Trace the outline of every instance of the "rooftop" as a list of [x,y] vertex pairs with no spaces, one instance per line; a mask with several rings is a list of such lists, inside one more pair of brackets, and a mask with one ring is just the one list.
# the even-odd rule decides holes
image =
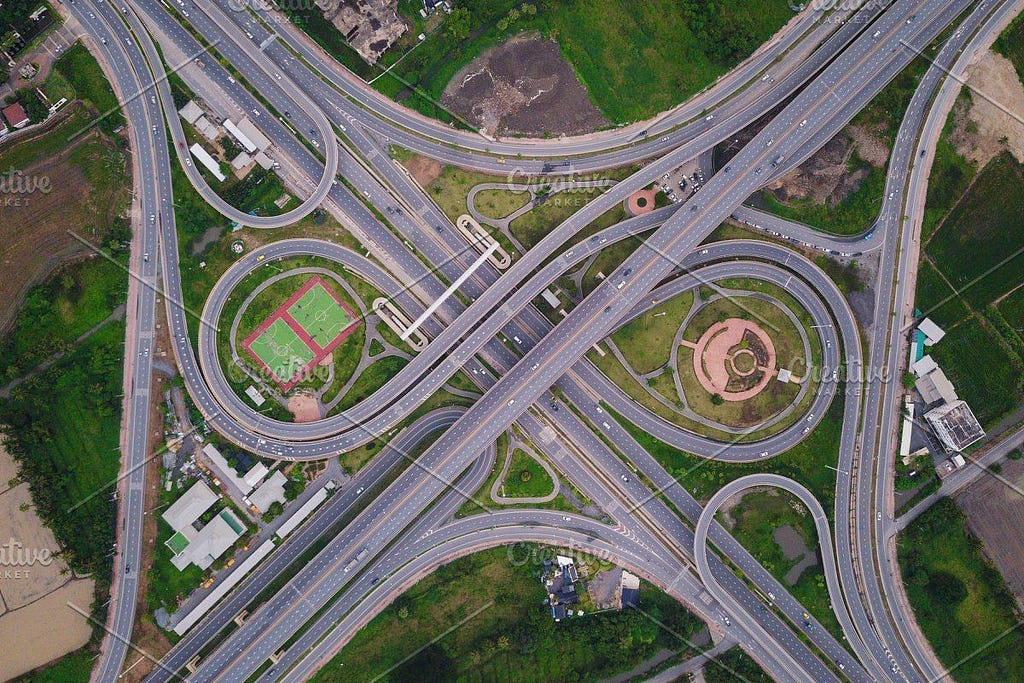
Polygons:
[[198,481],[176,501],[162,513],[162,518],[176,531],[181,531],[189,527],[197,520],[215,503],[219,500],[219,496],[203,481]]
[[925,418],[933,428],[945,447],[952,451],[961,451],[982,438],[986,434],[966,402],[959,400],[936,408],[925,414]]

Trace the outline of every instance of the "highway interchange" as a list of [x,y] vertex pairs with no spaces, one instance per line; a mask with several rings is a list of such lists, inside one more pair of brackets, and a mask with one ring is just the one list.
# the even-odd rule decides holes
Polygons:
[[[114,682],[125,660],[132,627],[141,550],[141,529],[152,345],[160,299],[165,304],[175,356],[190,395],[215,430],[252,451],[284,459],[316,459],[347,450],[394,429],[462,367],[494,372],[470,374],[484,393],[470,409],[428,415],[409,426],[355,479],[375,482],[428,434],[441,434],[420,458],[372,500],[348,488],[320,511],[168,654],[149,679],[170,680],[275,576],[349,512],[344,534],[327,539],[327,547],[203,659],[190,680],[244,680],[287,643],[283,658],[260,680],[303,680],[379,609],[434,566],[474,550],[519,540],[568,545],[615,559],[679,598],[741,645],[778,680],[931,680],[942,672],[903,606],[886,526],[891,519],[891,460],[897,385],[863,377],[898,376],[902,331],[916,263],[909,245],[919,227],[931,147],[945,117],[932,102],[947,69],[962,68],[973,52],[989,44],[1020,3],[899,2],[862,8],[851,21],[829,23],[810,10],[721,82],[652,123],[573,141],[495,141],[430,122],[384,99],[338,67],[268,8],[225,10],[206,0],[178,3],[187,18],[149,0],[125,3],[79,0],[66,6],[87,33],[127,111],[138,180],[126,369],[127,410],[119,504],[118,554],[108,630],[94,679]],[[801,606],[727,534],[616,421],[604,417],[602,403],[669,444],[709,458],[748,461],[783,452],[807,434],[802,421],[761,442],[724,444],[679,429],[634,403],[582,356],[592,345],[657,302],[702,282],[740,275],[784,283],[821,327],[823,378],[845,368],[847,382],[822,381],[809,419],[812,428],[834,396],[843,396],[844,424],[837,473],[833,537],[822,528],[830,593],[838,589],[847,609],[836,607],[855,657],[816,622],[804,620]],[[431,344],[381,389],[346,413],[305,426],[279,422],[256,415],[232,393],[214,356],[217,312],[236,282],[263,261],[307,253],[340,263],[381,290],[413,319],[477,256],[443,214],[391,161],[382,138],[447,163],[506,173],[511,156],[523,173],[538,173],[572,154],[572,170],[585,171],[643,161],[641,169],[577,212],[502,273],[485,266],[463,285],[470,306],[450,297],[425,326]],[[934,37],[956,22],[959,26],[918,86],[890,159],[889,183],[870,240],[839,240],[740,207],[749,195],[820,148]],[[220,200],[190,163],[158,51],[194,58],[205,49],[182,24],[187,23],[259,91],[256,99],[214,59],[207,59],[196,91],[214,86],[258,120],[291,173],[310,193],[298,209],[273,219],[245,215]],[[250,229],[284,226],[322,206],[350,228],[378,263],[333,243],[299,239],[276,242],[240,259],[218,284],[201,314],[184,310],[171,186],[173,162],[216,210]],[[447,521],[489,472],[496,436],[515,422],[576,486],[609,513],[615,524],[541,511],[504,511]],[[878,283],[875,324],[866,351],[846,300],[823,272],[792,250],[762,242],[722,242],[697,251],[697,246],[723,219],[733,216],[827,251],[881,250],[881,272],[897,274]],[[790,94],[797,94],[694,198],[578,241],[582,229],[616,202],[767,114]],[[653,230],[653,236],[554,327],[531,304],[541,291],[570,267],[620,239]],[[694,529],[763,592],[777,596],[772,611],[716,555],[694,550]],[[376,208],[403,207],[388,227],[362,200]],[[324,605],[330,610],[291,643],[298,630]],[[365,549],[357,573],[340,570]],[[802,496],[794,481],[769,481]],[[498,336],[523,340],[511,349]],[[770,66],[775,83],[760,80]]]

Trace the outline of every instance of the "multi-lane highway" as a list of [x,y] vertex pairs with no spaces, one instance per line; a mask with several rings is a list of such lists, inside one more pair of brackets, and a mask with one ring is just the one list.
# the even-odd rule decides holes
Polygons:
[[[850,369],[885,370],[898,377],[901,326],[912,275],[911,251],[928,167],[915,164],[922,120],[932,141],[938,117],[929,116],[931,95],[944,78],[943,65],[961,66],[1019,7],[997,3],[962,17],[966,0],[899,1],[841,12],[849,21],[825,22],[810,9],[725,79],[656,121],[577,140],[499,141],[439,126],[383,98],[336,65],[280,16],[264,7],[226,10],[205,0],[182,0],[174,11],[150,0],[120,6],[79,0],[68,7],[90,37],[130,119],[138,185],[126,369],[126,413],[117,564],[109,629],[95,677],[115,681],[131,634],[140,557],[151,340],[155,328],[157,289],[162,287],[175,355],[191,396],[213,428],[253,452],[284,459],[321,459],[365,442],[397,426],[462,367],[491,368],[500,376],[472,373],[485,394],[469,410],[432,413],[409,427],[359,478],[373,482],[385,476],[412,445],[448,426],[420,458],[370,501],[347,489],[335,498],[174,648],[153,680],[165,680],[199,652],[257,593],[357,505],[362,509],[324,551],[202,661],[193,680],[243,680],[298,632],[322,605],[331,610],[298,638],[262,680],[300,680],[403,587],[452,555],[520,538],[605,552],[714,620],[780,680],[915,680],[936,675],[935,663],[898,598],[897,575],[876,517],[891,491],[889,442],[896,403],[893,384],[865,382]],[[643,168],[570,217],[502,274],[486,266],[462,284],[469,306],[452,296],[424,326],[431,343],[381,389],[348,412],[299,426],[260,418],[231,392],[216,356],[216,321],[233,286],[265,261],[303,253],[335,261],[380,289],[413,319],[445,290],[475,256],[443,214],[390,161],[381,139],[450,163],[503,172],[508,156],[524,154],[520,169],[539,173],[571,155],[577,171],[646,160]],[[821,376],[808,417],[764,441],[723,444],[672,425],[632,402],[582,357],[594,343],[665,298],[709,280],[738,275],[783,283],[815,321],[822,351]],[[800,606],[617,424],[602,418],[602,403],[665,442],[704,456],[737,461],[762,460],[797,444],[841,394],[845,421],[838,465],[834,555],[827,526],[819,525],[831,594],[855,658],[812,620],[801,626]],[[919,86],[896,141],[878,221],[865,238],[837,239],[741,206],[749,195],[817,150],[944,29],[962,19]],[[200,77],[181,69],[186,82],[197,77],[260,123],[305,198],[298,209],[276,218],[245,216],[215,195],[189,161],[157,46],[187,62],[211,48],[257,91],[251,93],[217,60],[209,60]],[[171,149],[199,194],[222,214],[250,228],[281,227],[323,205],[348,225],[378,262],[329,242],[299,239],[276,242],[239,260],[216,286],[200,317],[183,309],[171,189]],[[514,422],[619,525],[537,511],[504,512],[444,523],[487,474],[496,436]],[[694,252],[700,241],[730,215],[770,232],[843,256],[879,249],[884,271],[898,274],[878,288],[877,318],[866,355],[846,301],[823,272],[785,248],[765,243],[722,242]],[[768,113],[787,97],[790,102],[688,202],[621,223],[580,242],[576,236],[614,203]],[[559,275],[618,240],[650,230],[655,234],[554,327],[531,304]],[[772,590],[782,617],[758,608],[758,598],[722,563],[701,550],[707,537],[760,590]],[[699,604],[702,590],[694,565],[719,601],[713,610]],[[378,209],[402,207],[387,226],[362,201]],[[774,479],[801,497],[822,522],[810,493]],[[512,349],[495,339],[501,332],[518,341]],[[358,576],[341,570],[359,556]],[[334,181],[339,169],[357,192]],[[620,455],[644,476],[633,479]]]

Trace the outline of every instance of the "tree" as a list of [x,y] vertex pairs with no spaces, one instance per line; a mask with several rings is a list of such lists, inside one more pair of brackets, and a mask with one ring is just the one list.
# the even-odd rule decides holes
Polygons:
[[903,384],[904,388],[908,389],[913,389],[916,385],[916,378],[914,374],[910,372],[906,372],[903,377]]
[[928,577],[927,589],[932,599],[934,604],[940,604],[951,609],[967,598],[967,588],[961,579],[947,572],[940,571],[932,573]]
[[460,6],[453,9],[448,18],[446,30],[450,38],[456,42],[460,42],[468,38],[470,34],[472,18],[468,9]]
[[712,394],[711,400],[712,404],[717,406],[724,404],[724,398],[718,393]]

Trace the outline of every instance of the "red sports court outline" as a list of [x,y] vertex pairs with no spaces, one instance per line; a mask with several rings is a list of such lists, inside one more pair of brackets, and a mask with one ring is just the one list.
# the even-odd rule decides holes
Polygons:
[[[241,343],[258,365],[271,375],[281,391],[286,392],[292,389],[304,377],[307,370],[319,363],[344,341],[360,324],[359,318],[326,284],[320,276],[315,275],[286,300]],[[353,321],[350,325],[342,330],[325,346],[321,347],[288,312],[289,308],[309,291],[318,286],[322,287],[325,291],[339,306],[343,308]],[[294,373],[290,378],[282,378],[259,357],[251,348],[251,344],[275,322],[280,319],[284,321],[301,340],[313,354],[313,359]]]

